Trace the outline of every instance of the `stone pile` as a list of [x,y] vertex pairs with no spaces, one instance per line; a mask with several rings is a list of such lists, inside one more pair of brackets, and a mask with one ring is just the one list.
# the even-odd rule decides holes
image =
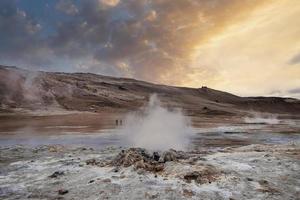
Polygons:
[[172,150],[167,151],[163,152],[154,152],[151,154],[146,150],[142,148],[130,148],[126,150],[122,150],[111,162],[110,165],[117,167],[128,167],[132,166],[136,169],[143,169],[147,171],[154,172],[158,172],[163,170],[164,168],[164,163],[173,161],[177,161],[180,159],[186,159],[187,157],[184,152],[183,152]]

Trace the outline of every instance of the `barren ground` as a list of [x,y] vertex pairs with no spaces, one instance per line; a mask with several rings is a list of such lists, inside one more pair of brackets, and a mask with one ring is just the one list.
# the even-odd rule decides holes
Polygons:
[[[109,77],[92,74],[73,73],[32,72],[12,67],[0,66],[0,199],[170,199],[224,199],[228,200],[251,199],[300,199],[300,101],[292,98],[266,97],[242,97],[205,87],[197,88],[188,88],[159,85],[131,79]],[[140,111],[154,92],[162,102],[162,106],[171,109],[181,109],[183,113],[191,118],[193,133],[190,137],[189,148],[184,152],[180,152],[186,156],[162,162],[154,161],[155,155],[144,160],[140,155],[124,156],[135,161],[129,165],[113,166],[113,161],[125,152],[133,150],[123,140],[126,135],[120,134],[119,130],[122,126],[116,126],[116,120],[124,119],[124,115],[130,111]],[[263,121],[252,120],[257,113],[261,114]],[[152,164],[160,169],[156,171],[152,170]],[[162,157],[167,152],[156,152]],[[153,151],[146,154],[152,155]]]
[[[299,199],[300,189],[300,153],[299,120],[282,120],[277,124],[248,124],[239,118],[232,117],[201,117],[193,119],[195,133],[191,140],[190,149],[185,152],[189,158],[164,163],[164,171],[150,172],[143,169],[137,169],[133,166],[125,167],[117,167],[104,164],[113,160],[121,151],[130,148],[122,145],[122,139],[116,132],[114,121],[122,116],[102,114],[75,113],[67,115],[39,116],[32,117],[12,115],[1,119],[0,178],[0,199],[164,199]],[[200,178],[190,180],[184,176],[195,172],[200,174]],[[90,161],[95,160],[97,165]]]
[[[136,171],[132,166],[118,168],[107,166],[87,165],[89,159],[96,159],[101,162],[111,160],[120,152],[121,148],[112,147],[99,150],[95,150],[91,148],[69,148],[62,146],[42,146],[35,148],[28,148],[20,146],[1,148],[0,152],[1,160],[0,193],[1,199],[133,199],[299,199],[300,189],[300,176],[299,145],[291,144],[287,145],[252,145],[243,147],[223,149],[215,152],[207,152],[195,151],[186,153],[192,155],[192,159],[167,162],[163,171],[158,173],[148,172],[142,169]],[[184,178],[185,175],[195,171],[202,174],[201,178],[204,182],[189,181]],[[56,172],[60,175],[49,177]],[[66,194],[58,193],[65,190]]]

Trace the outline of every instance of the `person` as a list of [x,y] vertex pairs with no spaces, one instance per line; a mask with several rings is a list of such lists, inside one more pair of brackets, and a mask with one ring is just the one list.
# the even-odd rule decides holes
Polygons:
[[116,121],[116,125],[118,126],[118,118]]
[[120,121],[120,125],[122,125],[122,118]]

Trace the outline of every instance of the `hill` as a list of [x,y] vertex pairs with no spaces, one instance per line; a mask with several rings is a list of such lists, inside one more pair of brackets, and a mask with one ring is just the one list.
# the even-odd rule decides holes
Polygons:
[[29,71],[14,67],[0,66],[0,103],[2,112],[13,112],[19,109],[29,110],[60,109],[75,111],[81,111],[100,112],[103,110],[113,110],[126,111],[138,109],[147,102],[151,94],[156,93],[162,101],[163,105],[172,108],[181,108],[187,115],[232,115],[241,114],[254,111],[282,114],[300,114],[300,101],[292,98],[268,97],[242,97],[205,87],[195,88],[177,87],[150,83],[132,79],[111,77],[87,73],[65,73],[53,72]]

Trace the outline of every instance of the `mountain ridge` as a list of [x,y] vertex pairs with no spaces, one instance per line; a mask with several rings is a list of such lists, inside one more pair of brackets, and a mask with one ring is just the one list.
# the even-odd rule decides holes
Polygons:
[[147,103],[150,95],[156,93],[161,100],[163,105],[171,109],[175,108],[179,108],[191,115],[197,115],[201,114],[214,115],[225,114],[223,115],[239,114],[247,112],[261,112],[289,114],[300,114],[300,100],[292,98],[276,97],[241,97],[230,93],[212,89],[207,87],[193,88],[173,86],[151,83],[144,81],[127,78],[120,78],[88,73],[77,73],[32,71],[21,69],[17,67],[0,66],[0,101],[2,110],[9,111],[18,108],[32,110],[48,108],[60,108],[68,110],[99,112],[106,109],[114,109],[127,111],[138,109]]

